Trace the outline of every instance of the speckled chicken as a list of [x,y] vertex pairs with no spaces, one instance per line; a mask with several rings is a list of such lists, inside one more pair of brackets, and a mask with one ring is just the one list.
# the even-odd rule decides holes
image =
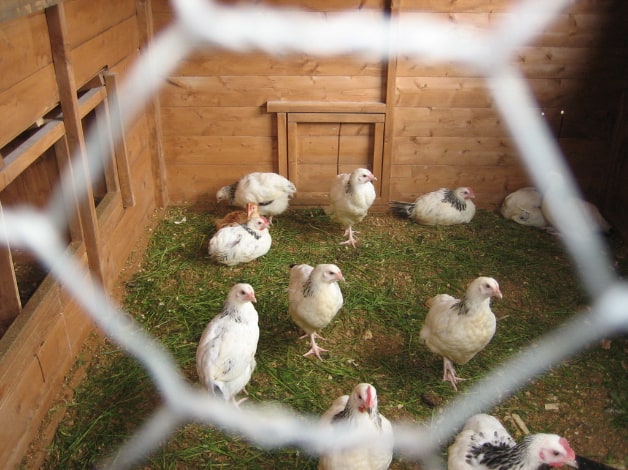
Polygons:
[[226,226],[217,231],[209,241],[208,251],[211,259],[218,263],[233,266],[237,264],[249,262],[266,254],[270,249],[272,242],[272,238],[268,230],[269,222],[265,217],[252,217],[247,223],[234,226]]
[[225,186],[218,190],[216,197],[218,203],[225,201],[231,205],[250,209],[251,204],[258,205],[259,214],[269,217],[271,225],[273,216],[281,214],[288,208],[290,200],[296,192],[296,186],[290,181],[284,177],[276,173],[268,172],[255,172],[246,175],[236,182],[230,185]]
[[542,195],[535,187],[525,187],[517,190],[506,196],[500,208],[500,212],[503,217],[522,225],[539,227],[540,228],[549,225],[541,210],[542,200]]
[[490,302],[492,297],[503,298],[497,280],[489,277],[479,277],[469,284],[465,296],[461,299],[457,299],[447,294],[440,294],[433,297],[426,302],[429,310],[420,333],[420,340],[425,343],[431,351],[443,357],[443,380],[451,383],[457,391],[457,382],[464,380],[456,375],[454,364],[465,364],[486,346],[492,338],[496,330],[496,318],[491,309]]
[[241,400],[236,402],[235,397],[249,382],[256,365],[255,358],[259,337],[258,314],[252,302],[256,302],[255,292],[250,284],[238,283],[233,286],[229,292],[221,312],[212,319],[205,329],[200,339],[196,354],[196,364],[199,380],[207,389],[210,393],[238,405]]
[[305,264],[291,266],[288,291],[289,297],[289,313],[292,319],[306,334],[310,338],[311,348],[304,356],[312,354],[321,359],[320,353],[327,351],[316,344],[316,339],[325,339],[316,333],[329,324],[343,305],[343,296],[337,281],[345,281],[340,268],[334,264],[319,264],[315,267]]
[[353,390],[350,396],[346,395],[337,398],[323,416],[321,422],[333,425],[345,425],[352,429],[361,429],[367,432],[371,431],[376,436],[375,440],[361,447],[347,449],[337,452],[320,456],[318,470],[386,470],[392,461],[393,451],[393,434],[391,422],[378,412],[378,402],[376,390],[373,386],[367,383],[359,383]]
[[468,187],[460,187],[453,190],[446,188],[441,188],[435,191],[421,195],[412,203],[396,201],[391,201],[389,204],[394,215],[403,218],[408,218],[422,225],[451,225],[469,223],[475,215],[475,205],[471,199],[475,197],[473,190]]
[[332,184],[329,195],[331,205],[325,208],[326,212],[336,221],[342,225],[345,230],[344,235],[348,239],[341,244],[349,244],[355,248],[358,239],[353,235],[359,232],[353,231],[353,226],[363,220],[376,197],[376,193],[372,181],[376,181],[376,178],[369,169],[359,168],[348,174],[346,173],[338,174]]
[[505,469],[514,470],[536,470],[545,465],[553,467],[558,467],[566,464],[577,468],[576,457],[567,440],[555,434],[532,434],[525,437],[518,445],[495,417],[485,414],[471,416],[448,450],[448,470],[501,470]]

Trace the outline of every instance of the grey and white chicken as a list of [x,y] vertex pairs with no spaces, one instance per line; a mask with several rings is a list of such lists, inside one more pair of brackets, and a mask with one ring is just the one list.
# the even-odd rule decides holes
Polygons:
[[396,201],[389,202],[393,214],[402,218],[408,218],[422,225],[453,225],[467,223],[471,221],[475,214],[476,209],[475,205],[471,199],[475,197],[473,190],[469,187],[460,187],[453,190],[446,188],[441,188],[435,191],[424,194],[420,196],[412,203]]
[[391,422],[378,412],[378,402],[376,390],[373,386],[367,383],[359,383],[353,390],[350,396],[346,394],[336,399],[320,420],[331,425],[343,425],[351,429],[361,429],[367,432],[372,432],[377,439],[363,446],[349,448],[333,453],[320,456],[318,470],[386,470],[392,461],[393,451],[393,434]]
[[431,351],[443,357],[443,380],[451,383],[457,391],[457,382],[464,380],[456,375],[454,363],[461,365],[466,363],[485,347],[489,343],[496,331],[496,318],[491,309],[490,302],[492,297],[503,298],[497,280],[489,277],[479,277],[470,283],[463,298],[458,299],[446,294],[440,294],[433,297],[426,302],[429,310],[420,333],[420,340],[425,343]]
[[196,354],[196,364],[199,380],[207,389],[209,393],[238,405],[242,400],[236,402],[235,397],[249,382],[256,365],[255,358],[259,337],[258,314],[252,302],[256,302],[255,292],[250,284],[238,283],[233,286],[229,292],[221,312],[212,319],[205,329],[200,339]]
[[270,249],[272,242],[272,238],[268,230],[269,222],[265,217],[252,217],[247,223],[234,226],[226,226],[217,231],[209,241],[208,250],[211,259],[218,263],[233,266],[237,264],[249,262],[266,254]]
[[343,305],[343,296],[337,281],[345,281],[340,268],[334,264],[319,264],[315,267],[305,264],[291,266],[288,291],[289,297],[289,313],[293,321],[307,334],[302,337],[310,336],[311,349],[304,356],[312,354],[321,359],[320,353],[327,351],[316,344],[316,339],[325,339],[316,333],[329,324]]
[[577,467],[575,454],[566,439],[555,434],[532,434],[525,437],[518,445],[495,417],[485,414],[478,414],[469,419],[448,450],[448,470],[501,470],[505,469],[518,470],[536,470],[545,465],[553,467],[568,465]]
[[330,206],[325,208],[326,212],[336,221],[342,225],[345,229],[344,235],[348,239],[340,244],[349,244],[355,248],[358,239],[353,235],[359,232],[353,231],[353,226],[363,220],[376,197],[376,193],[372,181],[377,179],[370,170],[362,168],[358,168],[349,174],[346,173],[338,174],[332,184],[329,195],[330,201]]
[[259,214],[268,216],[271,224],[273,216],[281,214],[288,208],[290,200],[296,192],[296,186],[290,181],[284,177],[276,173],[268,172],[254,172],[246,175],[236,182],[230,185],[225,186],[218,190],[216,197],[218,203],[225,201],[230,205],[246,208],[249,212],[253,209],[249,206],[254,205],[258,206]]
[[533,187],[523,187],[507,195],[504,199],[500,208],[500,212],[503,217],[522,225],[538,227],[546,227],[548,223],[543,214],[541,209],[543,197],[539,191]]

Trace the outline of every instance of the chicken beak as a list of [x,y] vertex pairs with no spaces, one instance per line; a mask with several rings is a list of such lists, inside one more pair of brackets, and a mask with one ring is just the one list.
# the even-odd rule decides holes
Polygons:
[[249,298],[250,301],[256,303],[257,301],[254,293],[250,293]]
[[497,288],[494,294],[494,296],[498,297],[500,299],[504,298],[503,297],[503,296],[499,288]]

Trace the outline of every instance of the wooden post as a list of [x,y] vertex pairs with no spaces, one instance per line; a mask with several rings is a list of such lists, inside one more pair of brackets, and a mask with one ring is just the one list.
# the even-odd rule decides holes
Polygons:
[[[8,240],[0,235],[0,300],[0,326],[8,326],[18,315],[21,311],[22,307],[13,263]],[[1,202],[0,204],[0,227],[5,225]]]
[[76,85],[71,60],[71,52],[66,33],[67,27],[64,7],[62,3],[46,9],[46,16],[54,65],[67,139],[69,148],[73,155],[79,154],[80,158],[71,163],[79,167],[72,170],[82,173],[84,188],[77,188],[77,194],[83,194],[79,201],[79,208],[90,271],[102,285],[104,279],[100,259],[101,244],[96,211],[94,204],[93,193],[87,156],[76,91]]

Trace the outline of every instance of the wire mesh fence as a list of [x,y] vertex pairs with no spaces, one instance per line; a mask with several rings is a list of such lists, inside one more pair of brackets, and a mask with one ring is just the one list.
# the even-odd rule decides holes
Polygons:
[[[427,468],[442,468],[437,456],[439,447],[472,413],[491,407],[529,380],[600,338],[628,329],[628,285],[615,275],[605,245],[574,201],[579,192],[556,144],[539,113],[528,84],[511,60],[514,53],[538,34],[570,1],[522,0],[490,31],[443,23],[436,18],[390,17],[375,18],[358,12],[329,14],[316,18],[294,9],[274,9],[258,5],[230,7],[204,0],[173,1],[176,20],[153,40],[150,46],[133,67],[119,94],[126,125],[142,109],[181,60],[198,47],[220,47],[237,51],[260,50],[272,55],[295,51],[316,55],[358,54],[376,58],[400,53],[418,60],[442,61],[472,67],[481,73],[534,182],[543,194],[552,189],[548,203],[565,245],[592,300],[591,310],[575,314],[569,322],[540,340],[533,351],[527,350],[501,365],[447,407],[436,422],[424,425],[395,424],[395,452],[409,459],[420,459]],[[237,410],[190,385],[168,352],[126,313],[115,306],[101,289],[86,280],[84,268],[69,257],[59,234],[65,225],[64,192],[59,188],[43,211],[28,207],[4,209],[4,223],[0,228],[11,246],[30,249],[78,301],[108,336],[145,367],[162,397],[162,403],[140,428],[104,465],[110,468],[126,468],[138,462],[164,442],[180,426],[192,422],[216,426],[266,448],[296,447],[314,455],[374,437],[359,431],[347,432],[320,426],[307,417],[295,415],[292,410],[260,406]],[[98,129],[92,129],[86,138],[87,152],[101,163]]]

